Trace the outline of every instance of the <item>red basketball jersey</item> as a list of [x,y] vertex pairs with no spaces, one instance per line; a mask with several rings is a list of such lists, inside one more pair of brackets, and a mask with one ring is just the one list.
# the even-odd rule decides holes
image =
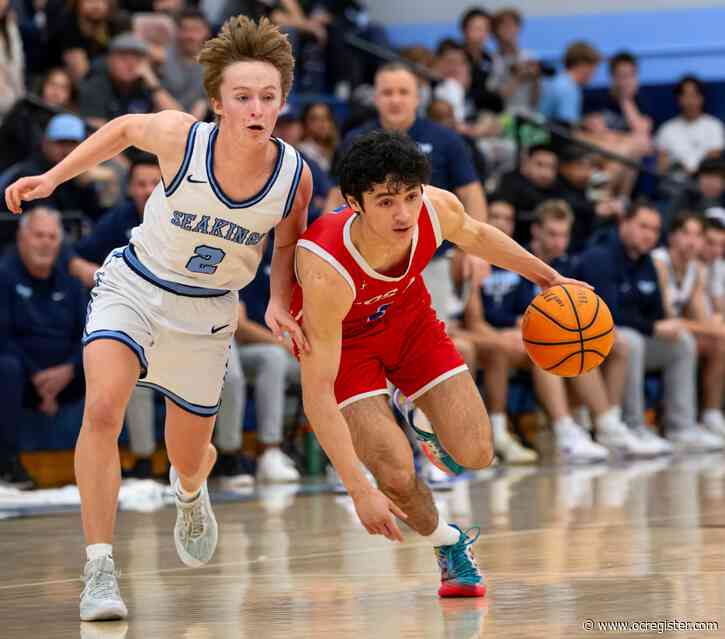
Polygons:
[[[355,247],[351,239],[350,228],[357,215],[352,209],[347,208],[323,215],[309,227],[298,242],[299,246],[314,253],[328,263],[343,277],[354,293],[355,297],[353,305],[343,321],[343,338],[354,337],[370,331],[376,333],[401,314],[409,314],[422,307],[430,307],[430,297],[421,275],[443,240],[440,226],[436,211],[428,197],[424,195],[417,227],[414,231],[407,266],[401,276],[394,276],[374,271]],[[295,282],[291,307],[293,317],[304,320],[301,315],[302,305],[302,288]],[[404,270],[402,263],[394,270],[399,273]]]

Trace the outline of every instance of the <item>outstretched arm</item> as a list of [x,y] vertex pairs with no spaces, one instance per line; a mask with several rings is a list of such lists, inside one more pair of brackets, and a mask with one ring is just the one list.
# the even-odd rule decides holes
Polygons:
[[283,333],[288,332],[300,350],[305,351],[308,347],[304,334],[297,322],[290,315],[288,311],[290,305],[294,275],[294,260],[296,243],[306,229],[309,204],[312,196],[313,183],[309,168],[304,164],[299,186],[291,211],[287,217],[275,227],[274,249],[271,262],[270,285],[270,299],[265,316],[266,324],[279,340],[283,340]]
[[516,272],[538,285],[544,290],[558,284],[572,284],[587,285],[578,281],[563,277],[554,269],[526,250],[511,238],[491,225],[478,221],[467,215],[461,202],[452,194],[446,191],[427,186],[426,191],[431,198],[438,214],[443,237],[455,244],[467,253],[475,255],[494,265]]
[[320,258],[307,250],[299,248],[297,254],[297,273],[303,292],[303,320],[311,351],[300,354],[302,391],[305,412],[315,434],[353,500],[360,519],[370,534],[381,534],[392,540],[403,540],[391,513],[405,519],[404,514],[386,497],[369,483],[361,468],[361,463],[355,451],[349,429],[336,401],[334,387],[340,363],[342,344],[342,321],[354,302],[354,294],[342,277]]
[[194,120],[190,115],[175,111],[163,111],[155,114],[132,114],[121,116],[109,122],[83,142],[64,159],[44,174],[22,178],[8,187],[5,192],[5,198],[8,209],[14,213],[20,213],[22,202],[47,197],[61,184],[87,171],[102,162],[114,157],[130,146],[155,154],[158,158],[162,174],[168,182],[172,179],[182,162],[188,132]]

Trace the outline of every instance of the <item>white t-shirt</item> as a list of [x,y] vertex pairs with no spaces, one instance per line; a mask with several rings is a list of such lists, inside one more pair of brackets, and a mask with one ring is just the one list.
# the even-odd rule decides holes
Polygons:
[[714,300],[725,298],[725,260],[719,259],[713,263],[705,266],[705,275],[706,297],[710,311],[714,311]]
[[720,120],[710,115],[704,114],[694,121],[687,121],[682,117],[673,118],[662,125],[655,138],[655,144],[658,149],[667,153],[672,161],[681,163],[690,172],[694,172],[702,160],[710,151],[722,149],[725,145],[725,128]]

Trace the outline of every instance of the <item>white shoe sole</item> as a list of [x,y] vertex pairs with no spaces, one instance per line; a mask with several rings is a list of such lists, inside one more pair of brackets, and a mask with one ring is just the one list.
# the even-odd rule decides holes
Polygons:
[[128,615],[128,611],[124,603],[114,605],[110,605],[106,607],[98,607],[93,610],[84,612],[81,607],[80,620],[83,621],[109,621],[126,619]]

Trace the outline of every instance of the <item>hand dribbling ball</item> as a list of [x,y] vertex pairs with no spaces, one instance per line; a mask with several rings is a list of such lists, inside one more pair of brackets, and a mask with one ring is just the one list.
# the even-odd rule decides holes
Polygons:
[[523,316],[522,329],[523,342],[529,356],[536,365],[553,374],[564,377],[574,377],[587,372],[600,365],[611,351],[615,337],[615,328],[609,308],[595,292],[583,286],[567,285],[558,285],[544,291],[533,300]]

